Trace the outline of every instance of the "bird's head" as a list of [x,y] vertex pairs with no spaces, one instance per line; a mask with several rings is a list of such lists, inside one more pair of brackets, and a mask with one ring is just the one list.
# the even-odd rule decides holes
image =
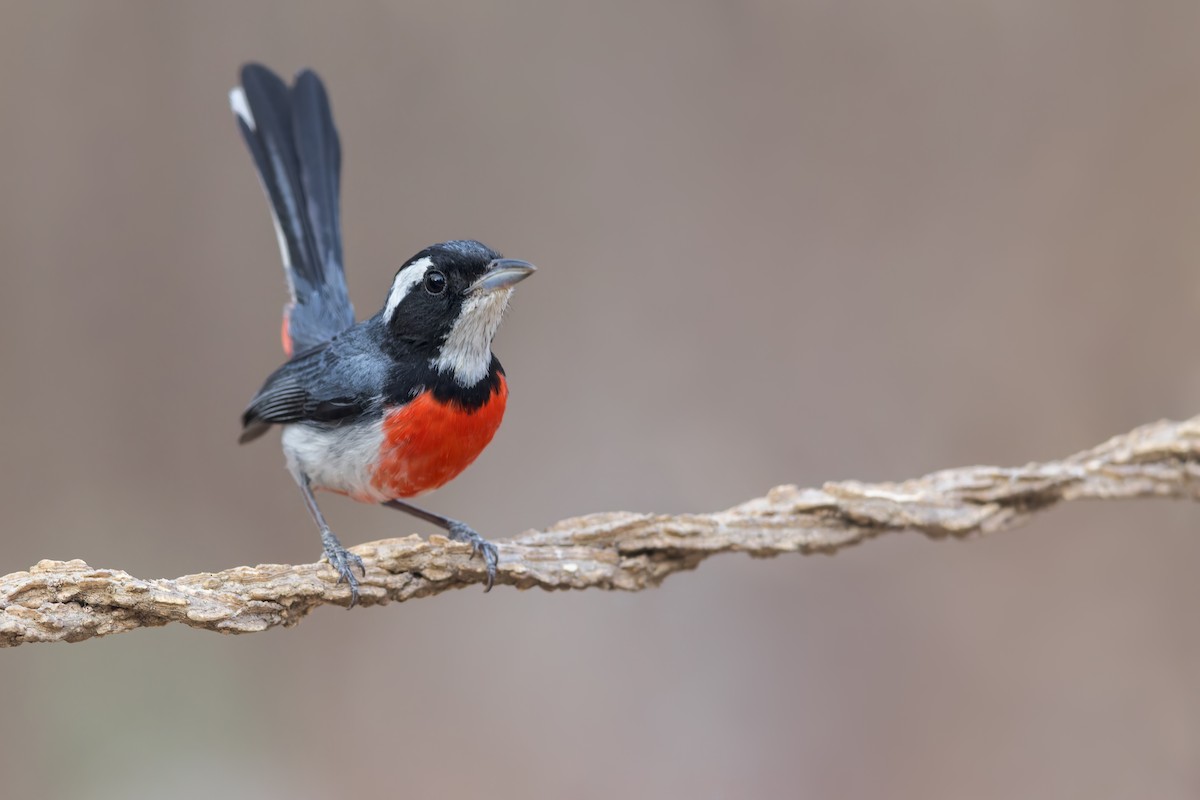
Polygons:
[[389,336],[417,351],[428,350],[433,369],[452,376],[463,387],[473,386],[487,375],[491,361],[491,343],[506,309],[515,284],[532,274],[536,269],[527,262],[504,258],[478,241],[460,240],[433,245],[414,255],[397,272],[381,315]]

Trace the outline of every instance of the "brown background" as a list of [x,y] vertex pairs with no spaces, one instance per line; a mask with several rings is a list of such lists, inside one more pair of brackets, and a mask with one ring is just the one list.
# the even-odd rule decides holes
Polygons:
[[[475,468],[426,502],[498,537],[589,510],[719,510],[785,482],[902,478],[953,465],[1055,458],[1157,417],[1188,417],[1200,408],[1197,312],[1200,306],[1200,5],[1193,2],[870,2],[350,3],[4,3],[0,8],[0,476],[0,573],[70,556],[152,577],[317,557],[320,544],[273,441],[239,449],[237,414],[276,363],[283,285],[266,207],[225,103],[239,63],[253,57],[287,73],[311,64],[330,84],[345,148],[344,215],[350,285],[361,316],[379,308],[396,266],[426,243],[473,236],[542,267],[520,290],[496,345],[513,385],[508,421]],[[719,559],[648,594],[472,592],[358,613],[323,608],[297,629],[231,639],[180,628],[0,653],[0,770],[8,796],[316,798],[370,791],[391,797],[1195,797],[1200,791],[1199,509],[1151,502],[1066,507],[1019,531],[963,544],[894,536],[830,558]],[[424,530],[400,515],[329,498],[326,512],[347,543]]]

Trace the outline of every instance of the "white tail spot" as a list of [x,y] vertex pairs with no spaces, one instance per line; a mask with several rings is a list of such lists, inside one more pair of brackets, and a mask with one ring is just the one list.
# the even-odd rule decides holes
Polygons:
[[239,86],[231,90],[229,94],[230,107],[237,117],[244,121],[251,130],[256,130],[256,123],[247,101],[243,88]]

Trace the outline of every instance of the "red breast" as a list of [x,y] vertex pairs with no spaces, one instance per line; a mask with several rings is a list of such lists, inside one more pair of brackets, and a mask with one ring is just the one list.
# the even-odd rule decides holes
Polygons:
[[487,403],[474,410],[468,410],[454,401],[440,402],[427,390],[402,407],[385,414],[383,425],[384,438],[380,457],[371,479],[372,487],[392,498],[411,497],[438,488],[454,478],[473,462],[492,439],[502,420],[508,392],[505,378],[500,374],[498,384]]

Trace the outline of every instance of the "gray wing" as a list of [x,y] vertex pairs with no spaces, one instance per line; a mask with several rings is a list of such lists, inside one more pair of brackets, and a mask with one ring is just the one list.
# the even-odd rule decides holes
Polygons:
[[252,400],[242,416],[243,431],[238,442],[245,443],[260,437],[271,425],[304,422],[334,424],[373,413],[380,408],[384,376],[383,366],[347,351],[334,340],[299,354],[273,373]]

